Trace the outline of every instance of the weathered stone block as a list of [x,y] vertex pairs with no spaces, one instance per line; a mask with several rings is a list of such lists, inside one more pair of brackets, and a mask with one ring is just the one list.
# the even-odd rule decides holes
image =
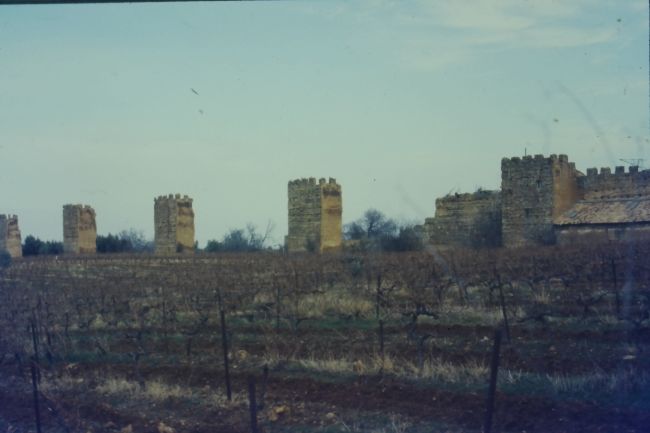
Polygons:
[[0,215],[0,252],[7,252],[13,258],[22,257],[21,234],[18,223],[18,217],[15,215]]
[[194,253],[195,232],[194,223],[194,213],[192,207],[193,200],[186,195],[182,197],[178,194],[174,195],[158,196],[154,201],[155,249],[155,254]]
[[289,221],[288,234],[286,238],[286,245],[289,252],[303,251],[314,251],[321,252],[340,249],[342,244],[342,198],[340,185],[332,177],[327,181],[322,177],[317,184],[315,177],[290,181],[288,185],[288,216]]
[[490,191],[482,190],[471,194],[451,194],[436,200],[436,208],[435,217],[426,219],[424,226],[425,233],[432,244],[439,246],[459,246],[464,247],[499,246],[501,242],[501,196],[500,191]]
[[634,197],[641,197],[650,195],[650,170],[645,170],[639,171],[638,166],[631,166],[626,174],[624,167],[618,166],[613,175],[610,168],[602,168],[599,174],[596,168],[587,169],[587,176],[583,177],[579,180],[579,186],[584,192],[585,199],[592,200]]
[[548,158],[504,158],[501,165],[502,177],[502,231],[503,245],[509,247],[531,245],[550,244],[555,242],[553,220],[571,207],[584,194],[578,185],[577,178],[581,175],[569,161],[567,155],[552,155]]
[[92,207],[79,204],[69,204],[63,206],[64,253],[69,254],[92,254],[96,253],[96,214]]

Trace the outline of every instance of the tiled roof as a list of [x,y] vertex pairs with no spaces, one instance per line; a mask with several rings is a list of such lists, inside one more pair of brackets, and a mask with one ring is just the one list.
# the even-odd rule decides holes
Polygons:
[[629,223],[650,222],[650,196],[641,196],[641,197],[587,200],[578,201],[574,206],[563,214],[555,219],[554,224],[559,225],[594,224],[620,224]]

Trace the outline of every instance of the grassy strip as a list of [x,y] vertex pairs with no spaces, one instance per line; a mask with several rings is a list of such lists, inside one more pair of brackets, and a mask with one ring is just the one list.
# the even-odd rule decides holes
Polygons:
[[[404,379],[417,386],[429,387],[458,392],[484,392],[487,386],[488,370],[487,365],[472,361],[462,364],[446,362],[439,359],[426,360],[420,368],[412,362],[387,356],[383,360],[377,355],[367,364],[359,360],[353,360],[330,357],[322,359],[294,359],[279,366],[283,373],[302,373],[319,380],[336,381],[344,381],[360,375],[373,376],[382,373],[400,379]],[[600,404],[630,406],[637,410],[650,410],[650,373],[632,368],[624,368],[610,373],[598,372],[579,375],[550,375],[504,369],[499,371],[498,388],[500,392],[515,395],[539,396],[560,401],[593,401]]]

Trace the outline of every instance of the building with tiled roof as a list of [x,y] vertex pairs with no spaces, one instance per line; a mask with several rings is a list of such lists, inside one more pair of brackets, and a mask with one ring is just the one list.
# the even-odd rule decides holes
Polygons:
[[608,168],[601,169],[599,174],[596,169],[589,169],[586,176],[580,177],[578,181],[584,198],[576,202],[571,208],[555,219],[554,223],[557,242],[561,244],[590,241],[622,240],[627,241],[633,240],[650,239],[650,170],[639,171],[638,167],[632,166],[627,173],[623,167],[617,167],[613,174]]
[[436,217],[426,219],[422,228],[431,243],[442,247],[453,246],[469,247],[490,246],[521,247],[545,244],[650,239],[650,170],[642,170],[632,165],[626,173],[624,166],[618,167],[612,172],[610,168],[588,169],[586,175],[579,171],[566,155],[535,156],[502,158],[501,167],[502,183],[499,191],[482,191],[472,194],[454,194],[436,200]]

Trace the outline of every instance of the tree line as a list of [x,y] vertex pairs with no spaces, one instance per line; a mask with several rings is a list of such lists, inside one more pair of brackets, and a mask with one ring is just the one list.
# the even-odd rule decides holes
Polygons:
[[[351,241],[352,248],[363,251],[417,251],[422,249],[424,245],[422,235],[414,224],[400,224],[376,209],[368,209],[361,218],[344,226],[343,232],[344,240]],[[271,238],[275,225],[269,221],[263,231],[249,222],[244,228],[232,228],[220,239],[209,239],[204,248],[200,249],[197,242],[194,250],[210,253],[221,252],[246,252],[282,250],[282,246],[272,244]],[[131,228],[115,234],[97,235],[96,244],[98,253],[145,253],[154,251],[154,241],[146,237],[142,231]],[[22,246],[23,256],[58,255],[63,253],[63,241],[44,241],[33,235],[27,235]]]
[[[96,238],[97,253],[112,253],[129,252],[133,253],[142,252],[152,252],[154,244],[152,240],[146,238],[143,232],[133,229],[124,230],[114,235],[110,233],[107,235],[98,235]],[[32,235],[27,235],[22,245],[22,252],[23,256],[51,255],[58,255],[64,253],[64,246],[62,241],[44,241]]]
[[362,217],[355,221],[344,226],[344,239],[356,242],[357,248],[363,251],[391,251],[395,252],[406,251],[418,251],[423,249],[425,244],[421,230],[416,225],[406,223],[400,224],[393,219],[389,218],[380,211],[371,208],[366,211]]

